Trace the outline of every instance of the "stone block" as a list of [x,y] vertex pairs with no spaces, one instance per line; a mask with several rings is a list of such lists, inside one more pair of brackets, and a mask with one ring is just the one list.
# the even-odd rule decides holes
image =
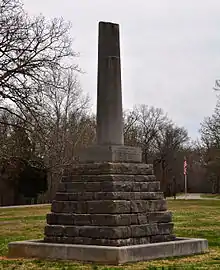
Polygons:
[[122,191],[120,192],[116,191],[112,191],[114,192],[57,192],[55,198],[55,200],[60,201],[83,201],[104,200],[157,200],[164,199],[163,193],[161,192],[126,192]]
[[116,192],[112,191],[114,192],[95,192],[93,193],[94,199],[95,200],[130,200],[131,196],[132,193],[130,192]]
[[92,200],[91,201],[96,199],[94,195],[96,193],[92,192],[57,192],[55,196],[55,200],[58,201],[88,201]]
[[170,241],[174,241],[176,238],[176,236],[171,234],[167,235],[155,235],[150,237],[150,243],[157,243]]
[[75,226],[52,225],[47,225],[45,228],[45,236],[52,237],[80,237],[96,239],[120,239],[133,238],[148,237],[154,235],[168,235],[172,234],[173,224],[158,224],[153,224],[134,225],[126,226],[79,226],[73,225]]
[[145,224],[141,225],[132,225],[131,228],[131,236],[132,238],[143,237],[154,235],[157,235],[158,233],[158,228],[157,224],[153,224],[149,225],[150,224]]
[[151,237],[128,238],[126,239],[101,239],[99,238],[95,239],[87,237],[58,237],[46,236],[43,240],[47,243],[56,243],[85,245],[107,246],[113,246],[117,247],[121,246],[140,245],[150,243]]
[[87,203],[82,201],[81,202],[73,201],[53,201],[52,204],[51,208],[51,212],[58,213],[87,213]]
[[122,226],[126,225],[137,224],[137,215],[135,214],[120,214],[116,215],[104,214],[92,214],[91,216],[90,214],[91,223],[92,225],[107,226]]
[[135,200],[137,201],[133,200],[135,201],[130,201],[131,205],[131,213],[139,213],[148,212],[163,211],[167,210],[166,200],[139,200],[141,201]]
[[91,215],[89,214],[74,214],[73,217],[75,226],[76,225],[84,226],[87,225],[91,225]]
[[131,245],[141,245],[150,243],[150,237],[141,237],[137,238],[131,238]]
[[57,213],[50,213],[48,214],[47,215],[47,224],[52,225],[74,225],[75,223],[75,216],[73,214]]
[[91,182],[112,181],[122,181],[133,182],[152,182],[157,181],[155,175],[142,175],[122,174],[106,174],[94,175],[96,174],[90,175],[86,175],[82,174],[84,175],[76,175],[62,176],[61,182],[66,182],[64,183],[73,182],[78,182],[76,181],[83,182]]
[[174,224],[172,223],[159,223],[157,224],[158,228],[158,234],[162,235],[166,235],[173,234],[173,230]]
[[88,262],[111,264],[121,264],[130,262],[143,261],[162,258],[178,256],[183,256],[204,253],[208,251],[208,240],[203,239],[176,238],[175,241],[162,242],[154,244],[131,245],[119,247],[115,246],[108,246],[99,244],[97,245],[83,245],[59,244],[57,240],[53,243],[47,243],[41,240],[33,241],[22,241],[9,243],[9,258],[19,258],[23,257],[28,258],[34,258],[54,260],[74,260]]
[[126,213],[130,213],[130,201],[120,200],[107,200],[102,202],[98,201],[53,201],[52,203],[51,212],[58,213],[70,213],[87,214],[85,213],[92,214],[112,214],[117,213],[121,214]]
[[68,244],[75,244],[79,245],[80,244],[87,245],[91,245],[92,243],[92,238],[79,237],[67,237],[65,236],[61,237],[45,236],[44,238],[44,242],[47,243],[51,243]]
[[64,236],[64,234],[65,226],[53,225],[46,225],[45,228],[44,232],[46,236],[50,236],[59,237]]
[[128,238],[131,236],[130,227],[128,226],[118,226],[114,227],[100,226],[81,226],[79,230],[79,233],[81,237],[86,237],[106,239],[119,239]]
[[96,162],[98,163],[94,163],[76,164],[72,165],[70,169],[68,165],[68,167],[64,168],[63,175],[64,177],[68,177],[74,175],[103,175],[110,174],[131,175],[153,175],[153,165],[151,164],[128,163],[117,163],[105,162],[101,163]]
[[139,193],[140,197],[140,200],[162,200],[164,199],[164,195],[163,192],[141,192]]
[[47,224],[52,225],[74,225],[83,226],[87,225],[112,226],[122,226],[126,225],[139,224],[140,220],[138,220],[138,215],[136,214],[76,214],[54,213],[50,213],[48,214],[47,215]]
[[79,237],[80,235],[80,227],[78,226],[65,226],[64,232],[64,236],[67,237]]
[[92,239],[91,243],[93,244],[91,245],[104,246],[113,246],[117,247],[122,246],[128,246],[132,244],[132,239],[130,238],[126,239]]
[[[112,214],[117,213],[121,214],[126,213],[136,213],[151,212],[166,211],[167,209],[166,200],[134,200],[130,201],[126,200],[104,200],[100,203],[98,199],[97,201],[53,201],[52,203],[51,212],[58,213],[75,213],[84,214],[88,213],[93,214]],[[153,215],[151,215],[151,219],[153,220]]]
[[151,223],[168,223],[172,221],[172,213],[168,211],[160,211],[162,212],[158,212],[148,213],[148,222]]
[[130,213],[130,201],[125,201],[121,200],[115,201],[117,200],[110,200],[108,201],[102,201],[100,204],[100,201],[91,201],[87,202],[87,207],[88,205],[87,212],[87,213],[102,214],[108,214],[113,213],[111,214],[117,213],[121,214],[126,213]]
[[138,213],[137,216],[137,224],[147,224],[148,222],[148,214],[147,213],[143,213],[142,215],[142,213]]
[[155,192],[160,191],[160,182],[156,181],[152,182],[140,182],[120,181],[103,181],[99,182],[73,182],[63,183],[65,182],[60,183],[58,189],[58,193],[62,193],[66,192],[68,193],[81,192],[79,193],[88,192]]
[[53,225],[54,224],[60,224],[58,222],[58,218],[57,214],[52,213],[48,213],[46,216],[46,220],[47,224]]
[[91,146],[87,148],[82,150],[80,154],[80,162],[133,162],[140,163],[142,159],[142,153],[141,148],[127,146],[121,145],[94,145],[96,146]]
[[148,208],[147,211],[150,212],[165,211],[167,210],[167,201],[164,199],[160,200],[147,200],[148,204]]
[[47,224],[52,225],[79,225],[81,226],[88,225],[117,226],[145,224],[164,223],[170,223],[172,220],[170,212],[164,212],[148,213],[142,213],[130,214],[132,213],[124,214],[78,214],[74,213],[70,214],[66,213],[51,213],[47,214]]

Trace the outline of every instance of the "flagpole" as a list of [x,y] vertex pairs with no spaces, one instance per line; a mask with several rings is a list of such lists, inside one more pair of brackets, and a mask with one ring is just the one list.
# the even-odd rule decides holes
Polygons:
[[184,175],[185,181],[184,180],[185,183],[185,200],[187,197],[187,174]]
[[184,185],[185,195],[185,199],[187,199],[187,161],[185,156],[184,159]]

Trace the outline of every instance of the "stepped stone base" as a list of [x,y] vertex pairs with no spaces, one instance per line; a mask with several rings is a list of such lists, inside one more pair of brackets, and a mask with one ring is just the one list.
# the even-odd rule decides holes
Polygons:
[[174,241],[157,243],[140,245],[136,245],[121,247],[98,246],[90,245],[56,244],[58,243],[46,243],[43,241],[29,241],[13,242],[9,244],[9,257],[14,258],[34,258],[56,260],[73,260],[77,261],[110,264],[116,265],[131,262],[144,261],[163,258],[199,254],[207,252],[208,246],[207,240],[201,239],[190,239],[186,238],[178,239],[178,238]]
[[64,173],[54,200],[51,207],[51,213],[47,214],[47,224],[45,228],[45,234],[44,241],[48,243],[76,244],[89,245],[116,246],[114,247],[145,244],[158,242],[162,242],[175,240],[173,233],[173,226],[171,213],[167,211],[167,205],[162,192],[160,192],[160,183],[153,174],[153,170],[152,165],[135,163],[118,163],[103,162],[99,163],[94,163],[78,164],[71,168],[67,168]]
[[9,257],[30,257],[97,262],[109,264],[119,264],[144,260],[196,254],[205,252],[208,246],[207,241],[202,239],[177,239],[173,233],[172,213],[167,210],[167,205],[160,188],[160,182],[155,179],[152,165],[137,163],[120,163],[103,162],[95,163],[77,164],[70,168],[65,168],[55,199],[52,203],[51,212],[47,214],[47,224],[45,228],[45,235],[43,241],[26,241],[9,244]]

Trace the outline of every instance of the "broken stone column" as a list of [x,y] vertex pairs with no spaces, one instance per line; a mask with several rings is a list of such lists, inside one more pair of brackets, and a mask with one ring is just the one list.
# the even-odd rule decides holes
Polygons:
[[160,189],[160,182],[155,179],[152,165],[141,163],[141,152],[139,148],[124,146],[122,109],[120,60],[119,27],[117,24],[100,22],[99,27],[98,92],[97,97],[97,144],[82,151],[80,158],[80,163],[65,168],[55,199],[52,203],[51,211],[47,216],[47,224],[45,228],[45,235],[43,240],[14,242],[9,243],[9,256],[14,258],[21,257],[70,260],[111,264],[118,264],[169,257],[197,254],[206,252],[208,244],[206,239],[190,239],[176,238],[173,232],[172,214],[167,210],[166,202]]
[[89,147],[83,151],[80,156],[81,162],[141,162],[142,152],[141,154],[141,149],[133,147],[124,146],[123,123],[122,95],[121,80],[121,70],[120,49],[119,26],[118,24],[99,22],[98,57],[98,64],[97,107],[97,144]]
[[97,145],[124,145],[123,126],[122,94],[121,87],[121,69],[120,56],[119,25],[115,24],[108,23],[104,23],[100,22],[99,25],[98,58],[98,74],[97,97]]
[[88,245],[119,246],[125,246],[174,240],[171,213],[167,211],[166,201],[160,191],[160,184],[154,176],[152,165],[141,164],[141,150],[137,148],[124,146],[123,129],[121,78],[119,32],[119,25],[110,23],[99,22],[98,70],[97,113],[97,145],[85,149],[81,156],[81,163],[65,170],[55,199],[52,204],[51,213],[47,215],[47,225],[45,229],[45,241],[52,243],[81,244]]

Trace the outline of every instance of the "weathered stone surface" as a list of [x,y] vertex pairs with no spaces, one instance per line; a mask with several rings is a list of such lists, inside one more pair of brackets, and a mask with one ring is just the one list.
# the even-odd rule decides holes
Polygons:
[[87,182],[91,181],[92,182],[111,181],[120,181],[139,182],[150,182],[157,181],[155,175],[140,175],[120,174],[113,174],[87,175],[84,174],[80,175],[76,175],[62,176],[61,182],[78,182],[76,181],[83,182]]
[[143,224],[147,224],[148,222],[148,214],[146,213],[137,213],[137,223],[135,224],[141,224],[139,225]]
[[74,221],[74,225],[79,225],[83,226],[87,225],[91,225],[91,215],[89,214],[74,214],[74,218],[73,216]]
[[65,226],[52,225],[49,225],[45,226],[45,232],[44,230],[45,235],[50,236],[54,236],[59,237],[64,236],[64,234]]
[[45,242],[50,243],[55,243],[74,244],[88,245],[107,246],[123,246],[138,245],[150,243],[151,237],[130,238],[124,239],[95,239],[87,237],[58,237],[46,236],[44,239]]
[[144,223],[147,223],[147,215],[145,215],[145,219],[140,219],[138,214],[72,214],[54,213],[50,213],[48,214],[47,215],[47,224],[52,225],[82,225],[80,226],[88,225],[92,225],[113,226],[119,226],[135,224],[140,224],[140,221],[144,221]]
[[48,243],[71,244],[78,244],[91,245],[92,238],[73,237],[69,237],[61,236],[63,237],[49,236],[45,236],[44,238],[44,242]]
[[66,192],[57,192],[55,196],[55,200],[58,201],[90,201],[95,200],[94,192],[70,192],[72,193]]
[[148,213],[148,219],[149,223],[168,223],[172,221],[172,213],[168,211],[164,211],[162,212],[158,212]]
[[99,214],[101,215],[93,214],[95,215],[90,215],[91,223],[92,225],[96,225],[113,226],[121,226],[125,225],[138,224],[137,215],[135,214],[121,214],[117,215],[103,214],[105,215]]
[[51,211],[57,213],[75,213],[84,214],[89,213],[100,214],[129,213],[135,213],[152,212],[163,211],[167,210],[166,200],[136,200],[132,201],[122,200],[104,200],[100,203],[99,199],[96,201],[53,201],[52,204]]
[[60,183],[58,188],[58,192],[65,192],[69,193],[76,192],[156,192],[160,190],[160,183],[159,181],[149,182],[140,182],[118,181],[103,181],[101,182],[78,182]]
[[130,237],[134,238],[139,237],[143,237],[147,236],[156,235],[158,232],[158,228],[157,224],[153,224],[149,225],[150,224],[146,224],[142,225],[132,225],[131,228],[131,233]]
[[101,163],[91,163],[79,164],[75,164],[70,168],[68,167],[64,168],[63,176],[66,177],[66,176],[79,175],[94,175],[111,174],[132,175],[153,175],[153,165],[151,164],[128,163],[113,163],[109,162],[103,163],[105,162]]
[[149,207],[147,211],[152,212],[163,211],[167,210],[167,201],[164,199],[160,200],[147,200],[148,204]]
[[87,204],[86,202],[68,201],[53,201],[52,203],[51,210],[52,212],[59,213],[87,213]]
[[164,199],[164,196],[162,192],[74,192],[70,193],[64,192],[57,192],[55,198],[55,200],[60,201],[82,201],[103,200],[157,200]]
[[98,69],[97,92],[97,143],[101,145],[124,145],[123,126],[123,116],[122,101],[121,78],[120,46],[119,25],[117,24],[99,22],[99,27],[98,52]]
[[168,235],[172,234],[173,227],[172,223],[163,224],[153,224],[134,225],[126,226],[72,226],[50,225],[45,226],[45,236],[64,237],[82,237],[91,238],[98,239],[96,238],[103,239],[114,239],[135,238],[146,237],[154,235]]
[[86,201],[88,202],[80,201],[53,201],[52,204],[51,211],[55,213],[77,213],[81,214],[92,213],[102,214],[117,213],[130,213],[130,201],[121,200],[115,201],[117,200],[112,200],[106,201],[108,200],[104,201],[103,200],[100,204],[100,201]]
[[94,145],[82,150],[79,157],[81,163],[82,162],[119,162],[140,163],[142,160],[142,153],[141,148],[127,146],[121,145]]
[[148,212],[163,211],[167,210],[166,200],[139,200],[141,201],[135,200],[137,201],[133,200],[135,201],[130,201],[131,205],[131,213],[137,213]]
[[124,239],[95,239],[84,237],[45,237],[45,242],[52,243],[57,243],[76,244],[92,245],[111,246],[122,246],[137,245],[150,243],[151,238],[149,237],[132,238]]
[[173,224],[171,223],[158,224],[154,223],[156,224],[150,224],[136,225],[132,225],[130,226],[131,230],[131,235],[130,237],[134,238],[138,237],[142,237],[156,235],[168,235],[172,233],[173,228]]
[[[85,215],[81,215],[66,213],[50,213],[48,214],[47,215],[47,224],[52,225],[72,225],[76,224],[76,216],[83,216]],[[88,224],[84,221],[85,222],[80,225],[89,225],[90,223],[90,219]]]
[[131,238],[131,245],[141,245],[150,243],[150,237],[141,237],[137,238]]
[[168,235],[155,235],[150,237],[150,242],[153,243],[157,243],[170,241],[174,241],[176,238],[176,236],[174,235],[170,234]]
[[83,226],[81,227],[80,228],[80,236],[85,237],[97,238],[106,239],[114,239],[129,238],[131,235],[130,231],[130,227],[126,226],[120,227],[119,226],[115,227],[110,227],[92,226]]
[[135,246],[127,245],[118,246],[114,243],[110,248],[110,244],[104,244],[87,245],[56,244],[60,241],[56,241],[49,243],[41,240],[31,241],[22,241],[9,243],[9,258],[35,258],[55,260],[76,260],[84,262],[90,262],[116,265],[130,262],[145,261],[155,259],[178,256],[183,256],[195,254],[206,253],[208,250],[208,241],[204,239],[177,238],[173,241],[162,242],[154,244],[147,244],[143,245],[136,244]]
[[121,246],[138,245],[150,243],[157,243],[171,241],[175,241],[176,237],[175,235],[151,235],[153,236],[143,237],[128,238],[122,239],[112,239],[104,238],[100,239],[100,238],[95,239],[90,237],[79,237],[55,236],[45,236],[44,241],[50,243],[56,243],[75,244],[94,245],[115,246]]
[[159,223],[157,224],[159,233],[157,234],[164,235],[162,234],[166,235],[171,234],[173,233],[173,229],[174,225],[173,223]]
[[[119,39],[119,26],[116,24],[100,22],[99,28],[98,77],[97,108],[97,143],[81,151],[79,158],[79,163],[64,168],[62,179],[51,208],[52,213],[47,215],[47,225],[45,229],[45,237],[53,242],[82,244],[89,245],[112,245],[116,246],[145,244],[151,241],[159,241],[161,235],[172,235],[173,226],[170,213],[166,211],[167,207],[163,194],[160,190],[160,183],[154,176],[152,164],[141,164],[142,154],[141,149],[124,145],[122,107],[120,50]],[[159,236],[154,238],[151,236]]]
[[54,225],[91,225],[114,226],[119,226],[137,224],[165,223],[169,223],[172,221],[172,217],[171,212],[161,211],[162,212],[148,213],[141,213],[131,214],[133,213],[125,214],[79,214],[57,213],[51,213],[47,214],[47,224]]
[[88,207],[87,209],[87,213],[108,214],[111,213],[122,213],[120,214],[126,213],[130,213],[130,201],[124,201],[122,200],[116,201],[111,200],[113,201],[101,201],[103,202],[97,201],[93,201],[87,202]]
[[65,226],[64,232],[64,236],[69,237],[79,237],[80,235],[80,228],[82,227],[76,226]]

